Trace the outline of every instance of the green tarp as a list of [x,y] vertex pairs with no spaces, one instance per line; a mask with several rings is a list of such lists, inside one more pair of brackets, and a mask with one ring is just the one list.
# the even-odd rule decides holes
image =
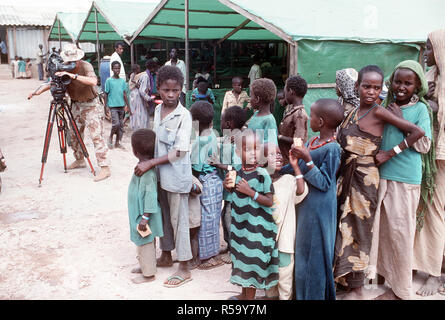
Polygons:
[[74,13],[58,12],[51,28],[48,40],[51,41],[59,41],[59,22],[60,24],[60,41],[74,41],[76,40],[84,22],[87,15],[87,13]]

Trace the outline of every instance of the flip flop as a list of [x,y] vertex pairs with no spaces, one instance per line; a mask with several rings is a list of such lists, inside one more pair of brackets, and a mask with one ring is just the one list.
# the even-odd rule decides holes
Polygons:
[[232,263],[231,258],[229,253],[223,253],[225,254],[221,254],[219,257],[220,260],[227,264],[231,264]]
[[236,296],[232,296],[227,299],[228,300],[238,300],[240,299]]
[[207,261],[198,265],[198,269],[203,270],[208,270],[213,269],[220,266],[224,264],[224,262],[223,261],[219,259],[215,259],[212,257]]
[[445,295],[445,284],[443,285],[438,289],[438,293],[442,295]]
[[178,275],[172,275],[167,278],[167,281],[169,281],[173,279],[177,279],[181,281],[180,282],[176,284],[171,284],[163,283],[163,286],[169,288],[173,288],[178,287],[194,279],[190,278],[185,279],[182,277]]

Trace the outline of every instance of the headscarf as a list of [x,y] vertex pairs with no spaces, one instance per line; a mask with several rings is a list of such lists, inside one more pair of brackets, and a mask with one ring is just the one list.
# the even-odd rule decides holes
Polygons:
[[[419,206],[417,212],[417,227],[419,230],[423,227],[424,216],[426,209],[426,203],[432,203],[435,184],[435,174],[437,170],[435,160],[435,146],[434,139],[432,136],[431,145],[429,152],[425,154],[421,154],[422,160],[422,172],[421,195]],[[416,73],[420,81],[421,85],[418,92],[416,94],[421,102],[423,102],[427,107],[430,118],[431,128],[431,132],[433,132],[433,117],[431,108],[424,97],[428,91],[428,84],[424,74],[422,66],[417,61],[411,60],[405,60],[397,65],[389,79],[390,84],[388,87],[388,93],[386,98],[382,103],[385,108],[391,103],[395,102],[393,89],[391,85],[396,71],[401,68],[409,69]]]
[[445,160],[445,28],[431,32],[428,36],[433,48],[436,63],[426,74],[426,78],[431,81],[434,81],[436,85],[434,97],[437,97],[438,109],[436,121],[438,132],[436,139],[436,159]]
[[341,95],[338,99],[338,101],[342,106],[344,102],[351,104],[355,107],[359,107],[360,103],[360,99],[359,98],[358,93],[355,89],[355,84],[358,78],[358,73],[355,69],[351,68],[339,70],[336,71],[336,85],[341,94]]

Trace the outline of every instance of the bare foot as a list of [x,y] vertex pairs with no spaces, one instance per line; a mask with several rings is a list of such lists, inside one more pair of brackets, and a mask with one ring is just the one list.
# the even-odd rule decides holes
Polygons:
[[441,284],[441,280],[440,277],[434,277],[430,275],[423,285],[416,293],[416,294],[424,297],[433,295],[437,293],[439,288]]
[[155,276],[151,276],[147,277],[143,276],[139,276],[141,277],[138,277],[131,279],[132,282],[136,284],[139,284],[153,281],[155,280]]
[[373,299],[374,300],[402,300],[398,297],[397,297],[391,289],[389,289],[384,293]]
[[162,253],[159,259],[157,259],[156,267],[170,267],[173,265],[173,261],[170,252],[166,253],[167,252],[162,252]]
[[178,270],[171,276],[168,277],[164,282],[164,286],[171,287],[177,287],[191,280],[191,273],[188,267],[188,261],[181,261],[179,264]]
[[361,286],[361,287],[348,290],[346,294],[343,296],[342,300],[365,300],[363,286]]
[[141,268],[137,267],[135,269],[134,267],[131,271],[131,273],[142,273],[142,272]]

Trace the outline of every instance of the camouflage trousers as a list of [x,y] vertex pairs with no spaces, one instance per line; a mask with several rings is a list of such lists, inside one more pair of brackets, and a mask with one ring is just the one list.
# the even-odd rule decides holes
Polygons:
[[[71,110],[73,115],[74,120],[79,130],[79,133],[84,141],[84,132],[87,127],[89,134],[94,146],[97,163],[100,166],[109,166],[109,161],[107,157],[108,149],[106,142],[103,135],[104,133],[104,115],[103,108],[100,104],[98,98],[96,98],[87,102],[73,102]],[[74,152],[74,156],[76,160],[80,160],[84,158],[84,156],[81,148],[74,133],[71,133],[71,146]]]

